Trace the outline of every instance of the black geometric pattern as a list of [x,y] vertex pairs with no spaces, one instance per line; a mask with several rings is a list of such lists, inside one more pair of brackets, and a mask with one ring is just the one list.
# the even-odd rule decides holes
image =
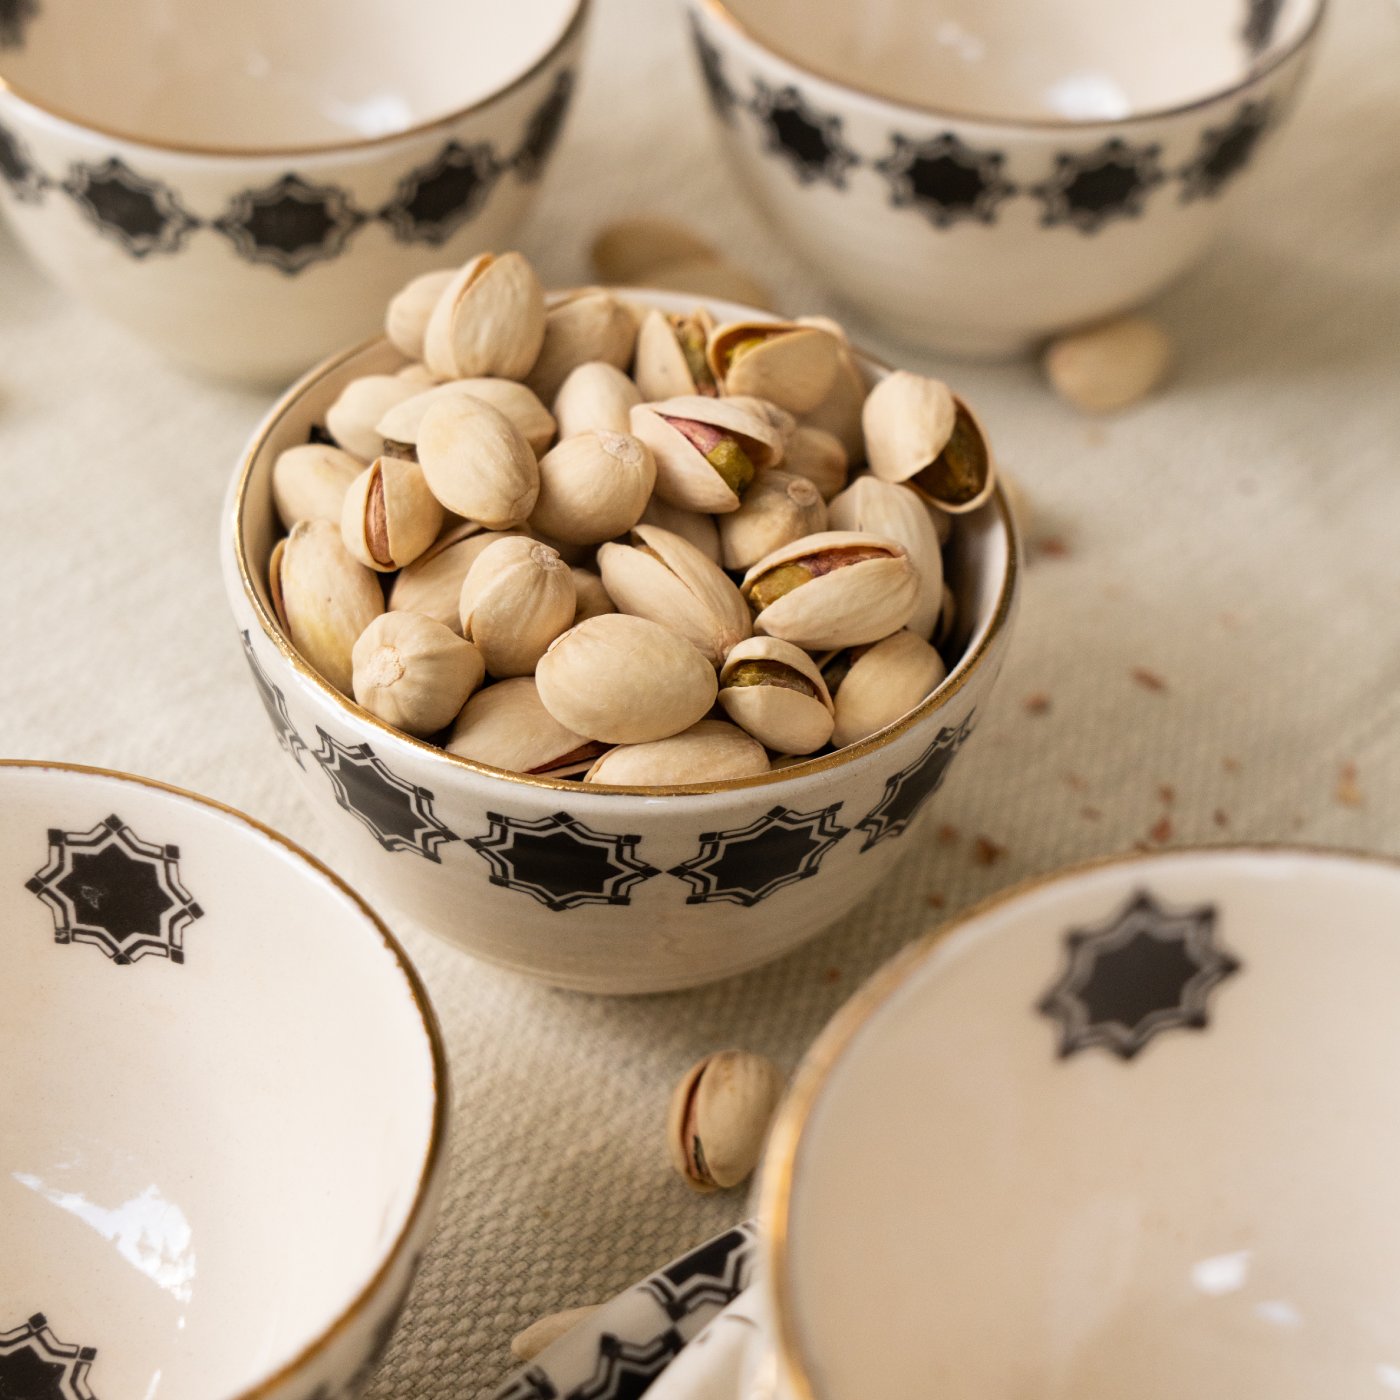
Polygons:
[[119,965],[128,965],[149,955],[184,963],[183,930],[204,912],[179,882],[179,847],[144,843],[114,814],[87,832],[72,833],[49,829],[49,864],[26,882],[26,888],[49,907],[54,917],[56,943],[92,943]]
[[283,693],[266,673],[252,646],[249,631],[245,629],[241,635],[246,658],[261,700],[280,746],[293,757],[300,768],[305,766],[301,755],[308,747],[291,722]]
[[174,191],[164,184],[141,177],[116,156],[99,165],[74,163],[62,187],[100,232],[121,245],[131,256],[141,260],[153,254],[178,253],[198,223],[183,207]]
[[25,41],[25,32],[28,25],[39,13],[39,0],[0,0],[0,48],[21,48]]
[[1197,154],[1181,171],[1183,202],[1216,196],[1232,179],[1247,167],[1261,138],[1269,124],[1271,114],[1268,102],[1251,102],[1243,105],[1230,122],[1223,127],[1207,129],[1202,136]]
[[671,1319],[678,1321],[702,1307],[724,1308],[736,1299],[749,1284],[756,1250],[755,1228],[747,1223],[710,1241],[663,1269],[643,1284],[643,1288],[654,1297]]
[[637,1400],[684,1347],[685,1341],[677,1331],[669,1329],[643,1342],[630,1342],[606,1333],[600,1338],[596,1370],[584,1383],[567,1392],[565,1400]]
[[400,181],[394,198],[381,212],[381,218],[389,224],[396,238],[405,243],[419,242],[437,246],[446,241],[483,206],[501,170],[490,146],[481,143],[465,147],[454,141],[448,144],[434,161],[409,173]]
[[843,804],[838,802],[826,808],[804,814],[777,805],[742,828],[701,834],[701,852],[668,872],[686,881],[692,887],[686,903],[731,902],[749,908],[787,886],[815,875],[827,852],[849,833],[835,819]]
[[495,1394],[494,1400],[558,1400],[559,1393],[546,1373],[540,1367],[532,1366],[518,1374]]
[[916,142],[897,134],[892,137],[893,150],[874,166],[891,182],[891,203],[896,207],[917,207],[937,228],[945,228],[964,220],[994,224],[998,205],[1017,191],[1015,186],[1002,176],[1004,157],[1001,152],[975,150],[950,132],[928,140]]
[[786,161],[801,184],[827,183],[838,189],[846,188],[846,172],[861,159],[842,139],[842,116],[823,113],[810,106],[796,87],[791,84],[775,91],[759,80],[756,84],[752,110],[765,129],[766,148]]
[[692,13],[690,17],[691,37],[701,72],[701,77],[713,110],[726,124],[731,121],[738,98],[725,73],[722,56],[718,48],[708,40],[696,16]]
[[1085,235],[1095,233],[1112,220],[1142,216],[1146,195],[1165,178],[1159,163],[1160,147],[1155,144],[1134,148],[1115,136],[1085,154],[1058,154],[1054,176],[1031,190],[1043,203],[1042,225],[1049,227],[1069,224]]
[[88,1373],[97,1353],[96,1348],[67,1345],[58,1340],[49,1327],[44,1313],[35,1313],[21,1326],[9,1331],[0,1331],[0,1400],[95,1400],[88,1384]]
[[882,841],[902,834],[926,803],[941,787],[955,757],[972,732],[975,712],[970,712],[957,726],[942,728],[929,746],[915,762],[887,779],[884,793],[875,807],[856,824],[856,828],[867,833],[861,852],[868,851]]
[[37,201],[48,182],[41,172],[32,164],[26,147],[17,134],[0,124],[0,175],[17,199],[23,202]]
[[434,793],[395,776],[368,744],[343,745],[317,725],[320,746],[314,755],[332,784],[337,804],[361,823],[387,852],[411,851],[439,864],[438,847],[458,838],[433,812]]
[[551,90],[529,119],[523,139],[511,162],[519,178],[528,183],[539,178],[562,133],[564,122],[572,100],[575,86],[575,75],[570,69],[559,73]]
[[563,811],[540,819],[518,819],[488,811],[489,832],[465,840],[491,866],[490,883],[527,894],[552,910],[562,911],[587,905],[624,905],[630,903],[632,888],[661,872],[636,856],[637,835],[615,835],[594,830]]
[[313,185],[292,172],[270,185],[238,195],[213,226],[230,240],[239,255],[252,263],[272,266],[287,275],[295,275],[314,263],[337,257],[366,218],[352,206],[345,192],[334,187]]
[[1215,907],[1207,905],[1185,910],[1170,910],[1158,904],[1149,892],[1139,891],[1114,918],[1097,927],[1071,930],[1065,937],[1067,965],[1036,1009],[1060,1023],[1059,1055],[1062,1059],[1096,1045],[1130,1061],[1157,1035],[1170,1029],[1206,1029],[1209,995],[1220,982],[1240,969],[1241,963],[1215,940]]
[[1242,37],[1251,54],[1257,55],[1270,45],[1283,7],[1283,0],[1246,0],[1246,19],[1242,32]]

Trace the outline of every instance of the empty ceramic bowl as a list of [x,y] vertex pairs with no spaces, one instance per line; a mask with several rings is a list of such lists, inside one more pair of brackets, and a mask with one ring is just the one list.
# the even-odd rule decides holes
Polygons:
[[975,356],[1014,354],[1053,333],[1138,305],[1196,261],[1220,226],[1228,196],[1289,113],[1325,0],[1196,0],[1166,8],[1146,0],[1007,0],[997,6],[966,0],[930,6],[915,0],[884,0],[856,6],[806,0],[686,0],[694,46],[726,150],[749,192],[791,245],[837,293],[889,331],[927,348]]
[[370,332],[387,298],[415,274],[464,261],[474,249],[508,244],[557,141],[573,89],[588,0],[521,0],[508,6],[439,0],[390,7],[370,0],[262,0],[212,7],[198,0],[93,7],[78,0],[8,0],[0,6],[0,197],[24,246],[63,285],[179,360],[216,373],[283,383],[331,349]]
[[[901,720],[856,745],[753,778],[678,788],[625,788],[498,771],[392,730],[332,688],[297,656],[275,620],[266,585],[270,553],[279,530],[271,495],[271,467],[282,449],[305,442],[346,383],[362,375],[396,370],[403,357],[378,340],[329,361],[293,388],[257,431],[230,489],[221,542],[226,586],[252,678],[289,764],[362,885],[376,901],[482,958],[582,991],[647,992],[695,985],[746,970],[787,952],[847,912],[885,878],[978,721],[1005,653],[1018,587],[1018,543],[1001,491],[972,513],[958,516],[945,564],[959,608],[947,682]],[[673,311],[694,309],[699,297],[640,292],[628,294]],[[746,308],[709,302],[718,320],[773,318]]]
[[148,1400],[350,1400],[359,1394],[389,1339],[432,1224],[443,1176],[449,1098],[444,1053],[432,1010],[406,955],[373,913],[329,872],[270,831],[220,805],[140,779],[69,766],[0,762],[0,919],[6,947],[6,1011],[0,1035],[0,1395],[26,1400],[144,1397]]
[[762,1258],[782,1396],[826,1400],[883,1395],[1100,1400],[1381,1397],[1400,1391],[1400,1242],[1388,1221],[1400,1159],[1400,1113],[1390,1076],[1400,1050],[1393,991],[1400,978],[1400,866],[1393,861],[1284,849],[1205,850],[1118,859],[1033,883],[986,903],[894,961],[841,1012],[809,1053],[776,1124],[762,1178]]

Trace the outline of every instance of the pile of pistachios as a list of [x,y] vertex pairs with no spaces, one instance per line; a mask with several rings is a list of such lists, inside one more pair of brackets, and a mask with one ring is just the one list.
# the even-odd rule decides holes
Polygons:
[[270,557],[270,597],[287,638],[326,681],[392,727],[494,768],[630,787],[743,779],[876,733],[920,702],[945,679],[957,604],[944,580],[942,552],[956,514],[977,508],[993,489],[993,466],[981,424],[941,381],[896,371],[869,390],[840,326],[823,318],[717,324],[705,309],[672,315],[588,287],[548,300],[527,260],[508,252],[414,280],[391,301],[385,327],[406,366],[350,381],[325,413],[324,431],[280,454],[273,467],[274,505],[287,532]]

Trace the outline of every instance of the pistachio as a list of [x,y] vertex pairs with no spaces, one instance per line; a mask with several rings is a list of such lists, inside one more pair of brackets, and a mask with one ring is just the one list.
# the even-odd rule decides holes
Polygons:
[[512,537],[494,541],[479,554],[462,584],[460,615],[463,636],[477,644],[492,677],[529,675],[549,645],[572,624],[577,599],[571,573],[554,549],[528,537]]
[[773,309],[773,297],[769,289],[743,269],[726,259],[685,259],[668,262],[652,269],[646,276],[646,285],[658,289],[679,291],[718,300],[735,302],[768,310]]
[[611,293],[600,288],[583,288],[555,300],[547,311],[543,344],[538,357],[525,382],[544,402],[552,402],[570,371],[588,362],[604,362],[623,370],[631,361],[638,328],[629,310]]
[[827,430],[801,424],[786,440],[783,463],[784,470],[812,481],[824,499],[828,502],[845,487],[848,474],[848,456],[840,440]]
[[439,383],[436,377],[421,363],[415,362],[404,366],[395,373],[395,377],[423,388],[433,387]]
[[642,284],[654,269],[677,261],[715,259],[719,255],[712,245],[681,224],[649,216],[635,216],[614,222],[603,229],[594,241],[591,251],[593,265],[599,277],[606,283]]
[[976,416],[966,404],[958,400],[954,430],[944,450],[931,465],[909,480],[908,484],[934,506],[949,514],[962,514],[977,509],[989,498],[995,487],[995,467],[985,432]]
[[927,513],[932,522],[941,548],[946,546],[952,534],[953,518],[948,513],[928,500],[921,497]]
[[596,761],[585,775],[584,782],[614,785],[666,787],[746,778],[769,771],[768,759],[762,745],[739,728],[719,720],[703,719],[678,735],[649,742],[614,747]]
[[658,622],[686,639],[718,667],[731,647],[752,632],[749,611],[737,588],[718,566],[686,539],[656,526],[639,524],[632,533],[633,545],[605,543],[598,553],[598,565],[606,590],[620,612]]
[[493,528],[502,529],[523,523],[533,510],[539,489],[539,470],[535,455],[521,433],[503,413],[476,398],[446,398],[431,405],[422,416],[418,437],[418,455],[429,489],[449,511]]
[[481,685],[486,670],[479,650],[450,629],[425,616],[406,612],[387,612],[374,619],[357,640],[352,650],[354,700],[381,720],[409,734],[422,738],[438,732],[451,723],[474,690]]
[[630,409],[643,400],[640,391],[630,378],[614,365],[599,362],[589,362],[575,367],[563,382],[554,401],[553,409],[561,439],[587,431],[630,432]]
[[768,400],[798,416],[817,408],[828,395],[836,378],[840,341],[824,328],[785,322],[741,321],[718,326],[710,335],[706,350],[711,370],[727,395],[751,395]]
[[511,1354],[522,1363],[532,1361],[550,1345],[598,1314],[601,1305],[590,1305],[564,1310],[541,1318],[514,1336],[510,1342]]
[[834,672],[840,680],[831,687],[835,708],[834,744],[841,746],[856,743],[895,722],[923,701],[946,677],[947,669],[936,649],[911,631],[900,631],[870,646],[855,648],[848,656],[835,658]]
[[957,615],[956,597],[945,580],[939,617],[932,639],[935,645],[942,648],[951,638]]
[[664,502],[689,510],[720,514],[735,510],[758,469],[773,464],[781,454],[781,438],[763,418],[721,400],[697,396],[681,397],[635,406],[631,412],[632,432],[650,445],[657,463],[656,493]]
[[640,518],[655,485],[656,465],[651,449],[638,438],[626,433],[588,431],[563,440],[539,461],[539,493],[531,518],[532,528],[546,535],[572,544],[597,544],[627,532]]
[[495,408],[511,421],[537,455],[543,453],[552,441],[556,430],[555,420],[536,395],[524,385],[505,379],[484,377],[458,380],[433,387],[395,406],[381,418],[376,427],[384,442],[399,449],[398,455],[415,455],[422,420],[429,407],[445,399],[472,398]]
[[751,395],[729,394],[724,396],[730,405],[743,408],[766,420],[779,436],[783,456],[775,458],[771,465],[778,465],[785,457],[788,443],[798,427],[798,421],[794,415],[769,400]]
[[420,613],[456,631],[460,632],[460,599],[462,584],[472,564],[483,550],[496,540],[521,535],[521,531],[503,532],[488,531],[473,522],[457,522],[446,529],[423,555],[399,572],[391,588],[388,605],[390,610]]
[[421,361],[424,353],[424,342],[429,320],[435,307],[456,275],[452,268],[423,274],[411,280],[390,301],[386,312],[385,331],[390,342],[411,361]]
[[679,733],[703,718],[715,701],[716,685],[714,668],[704,656],[677,633],[644,618],[616,613],[590,618],[558,637],[540,660],[535,674],[541,700],[556,720],[587,738],[612,743],[644,743]]
[[653,494],[639,523],[657,526],[685,539],[714,563],[719,564],[721,560],[721,546],[715,517],[670,506]]
[[919,576],[904,546],[893,540],[856,532],[826,532],[803,538],[770,553],[747,572],[741,588],[756,613],[755,630],[815,651],[876,641],[907,624],[918,599]]
[[706,1056],[690,1069],[673,1092],[668,1115],[667,1136],[670,1157],[677,1172],[695,1190],[705,1192],[741,1185],[757,1166],[770,1122],[783,1092],[784,1076],[768,1058],[742,1050],[726,1050]]
[[706,357],[706,343],[714,325],[713,318],[702,308],[688,314],[666,314],[653,308],[643,317],[637,338],[633,371],[638,390],[647,400],[662,400],[680,396],[717,396],[718,388]]
[[724,567],[733,570],[745,569],[775,549],[794,540],[827,529],[827,509],[816,486],[806,478],[777,469],[761,472],[737,511],[718,517]]
[[1064,400],[1086,413],[1108,413],[1125,408],[1150,393],[1164,378],[1171,364],[1171,343],[1159,324],[1141,316],[1130,316],[1092,326],[1054,339],[1044,353],[1044,368],[1051,385]]
[[274,604],[287,637],[309,666],[342,694],[351,694],[353,674],[352,649],[361,632],[383,611],[383,596],[376,574],[357,562],[344,547],[339,527],[328,520],[299,521],[274,551],[270,563],[270,585]]
[[721,670],[718,700],[727,715],[766,747],[782,754],[803,755],[817,751],[831,739],[834,725],[833,704],[819,668],[806,651],[773,637],[754,637],[740,642],[730,651]]
[[363,463],[345,451],[329,444],[309,443],[285,449],[275,460],[272,472],[272,491],[275,508],[284,528],[289,530],[299,519],[324,519],[339,522],[346,491],[363,469]]
[[574,627],[588,618],[618,611],[617,610],[600,577],[588,569],[573,567],[571,571],[575,586],[576,603],[573,621]]
[[803,417],[803,425],[829,432],[840,441],[850,462],[865,460],[867,454],[862,423],[862,412],[868,388],[865,377],[843,337],[837,357],[837,367],[832,386],[825,399]]
[[337,445],[366,464],[381,453],[382,439],[376,425],[389,409],[421,392],[421,387],[394,375],[380,374],[363,376],[349,382],[326,412],[326,428]]
[[359,562],[379,572],[390,572],[413,562],[433,544],[444,522],[443,508],[429,490],[420,467],[416,463],[382,456],[357,477],[345,494],[341,518],[342,537],[347,549]]
[[500,681],[474,694],[457,717],[445,747],[448,752],[491,767],[519,773],[565,777],[583,773],[606,747],[567,729],[548,712],[541,701],[534,678],[526,676]]
[[497,256],[486,252],[471,260],[454,277],[442,293],[429,320],[425,335],[424,358],[429,370],[443,379],[487,376],[522,380],[536,362],[544,339],[546,312],[544,293],[530,265],[519,253],[510,252]]

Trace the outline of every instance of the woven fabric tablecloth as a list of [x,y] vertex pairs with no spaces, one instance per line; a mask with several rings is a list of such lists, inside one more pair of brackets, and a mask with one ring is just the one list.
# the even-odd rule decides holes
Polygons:
[[[670,1174],[660,1137],[670,1085],[700,1053],[738,1043],[792,1065],[830,1015],[880,962],[934,920],[1020,878],[1131,845],[1277,839],[1400,851],[1400,14],[1388,0],[1338,0],[1306,98],[1244,197],[1222,246],[1155,308],[1179,342],[1180,368],[1165,393],[1115,420],[1091,423],[1050,397],[1032,364],[986,367],[930,363],[978,404],[1031,505],[1030,565],[1010,661],[977,735],[936,802],[920,848],[865,907],[791,958],[748,977],[684,996],[613,1002],[554,992],[476,963],[426,937],[407,938],[438,1006],[454,1062],[456,1111],[451,1183],[442,1223],[371,1400],[454,1400],[485,1393],[509,1371],[508,1337],[540,1313],[603,1298],[745,1212],[742,1195],[695,1197]],[[219,505],[238,452],[268,396],[189,380],[52,290],[0,232],[0,475],[5,626],[0,653],[0,753],[98,764],[149,774],[226,800],[324,853],[248,679],[220,584],[215,541]],[[746,207],[714,144],[676,9],[647,0],[599,0],[579,104],[520,244],[553,286],[583,281],[592,232],[618,213],[652,209],[689,219],[773,285],[789,310],[836,310]],[[856,338],[883,354],[918,363],[854,320]]]

